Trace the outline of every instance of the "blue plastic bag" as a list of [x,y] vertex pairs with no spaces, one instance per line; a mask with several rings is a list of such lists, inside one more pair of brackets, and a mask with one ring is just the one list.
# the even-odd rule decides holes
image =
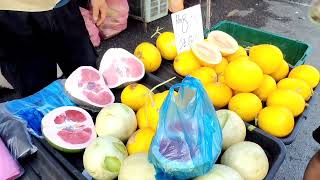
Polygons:
[[7,111],[7,113],[11,114],[18,117],[18,119],[22,121],[27,124],[28,130],[34,135],[38,137],[42,137],[41,126],[41,121],[44,116],[49,112],[56,108],[63,106],[76,106],[70,99],[66,92],[65,92],[63,83],[61,80],[57,80],[52,83],[38,92],[33,95],[29,96],[25,98],[15,100],[4,103],[4,108],[6,108],[1,111]]
[[[160,117],[156,134],[153,139],[149,152],[149,161],[155,166],[157,173],[157,179],[188,179],[203,175],[210,171],[220,155],[222,147],[222,131],[213,106],[205,90],[199,80],[191,77],[187,76],[182,82],[171,87],[169,93],[160,110]],[[174,90],[179,87],[179,96],[174,96]]]

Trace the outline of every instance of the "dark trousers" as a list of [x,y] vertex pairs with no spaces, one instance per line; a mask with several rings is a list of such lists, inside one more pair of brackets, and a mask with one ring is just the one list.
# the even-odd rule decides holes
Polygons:
[[72,0],[68,4],[60,8],[49,11],[32,13],[28,12],[4,11],[0,11],[0,65],[2,73],[5,77],[22,96],[30,95],[38,91],[52,82],[56,79],[56,62],[60,66],[65,76],[70,75],[78,66],[91,66],[96,67],[96,62],[97,54],[91,42],[79,9],[79,5],[76,0]]

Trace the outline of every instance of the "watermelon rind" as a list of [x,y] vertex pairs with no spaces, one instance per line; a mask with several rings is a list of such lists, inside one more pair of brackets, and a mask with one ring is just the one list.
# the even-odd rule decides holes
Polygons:
[[[71,106],[62,106],[64,107],[60,107],[53,110],[43,117],[41,125],[41,128],[44,138],[47,142],[50,145],[54,148],[60,151],[67,153],[77,153],[81,152],[95,140],[97,136],[94,124],[91,116],[88,112],[83,109],[79,107]],[[82,113],[88,118],[84,123],[88,126],[85,127],[91,128],[92,132],[92,133],[89,140],[85,143],[76,145],[69,144],[66,142],[64,143],[68,144],[69,148],[63,146],[56,143],[51,140],[54,138],[59,138],[59,136],[53,137],[49,138],[50,134],[49,131],[47,134],[46,132],[45,126],[48,126],[47,130],[50,124],[49,124],[51,120],[48,120],[49,116],[55,117],[62,113],[62,112],[68,110],[76,110]],[[87,121],[92,121],[92,123],[88,122],[86,123],[86,122]],[[74,146],[74,148],[70,148],[70,147]],[[54,140],[58,141],[57,139]],[[49,128],[49,129],[53,129],[51,128]]]

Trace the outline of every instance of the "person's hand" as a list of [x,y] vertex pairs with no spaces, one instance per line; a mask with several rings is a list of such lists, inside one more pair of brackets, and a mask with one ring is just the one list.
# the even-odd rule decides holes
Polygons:
[[93,13],[93,19],[95,23],[96,23],[98,27],[99,26],[103,23],[106,17],[107,13],[107,4],[105,0],[91,0],[91,2]]

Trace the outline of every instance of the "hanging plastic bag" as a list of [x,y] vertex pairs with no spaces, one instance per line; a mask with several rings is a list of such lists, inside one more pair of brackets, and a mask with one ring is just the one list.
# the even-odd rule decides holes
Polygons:
[[90,38],[91,41],[94,47],[98,47],[100,45],[101,39],[100,41],[99,31],[98,27],[95,24],[93,20],[92,14],[93,13],[88,10],[81,7],[80,6],[80,11],[83,17],[87,31],[88,31]]
[[23,174],[23,170],[18,164],[16,160],[12,157],[7,148],[1,139],[0,137],[0,179],[3,180],[11,180],[15,179],[19,177]]
[[106,0],[107,6],[108,7],[107,12],[107,16],[103,24],[99,27],[102,39],[107,39],[112,37],[118,34],[127,28],[127,23],[129,12],[129,8],[128,1],[126,0]]
[[38,92],[33,95],[29,96],[25,98],[15,100],[4,103],[5,109],[8,113],[18,117],[17,119],[27,124],[28,130],[34,135],[38,137],[42,137],[41,126],[41,121],[44,115],[45,115],[52,110],[59,107],[66,106],[75,106],[75,103],[72,102],[66,92],[65,92],[63,83],[61,80],[57,80],[52,83]]
[[[222,146],[222,134],[218,119],[215,113],[215,110],[207,94],[199,80],[188,76],[182,82],[171,87],[169,93],[160,110],[160,117],[156,134],[153,139],[149,152],[149,159],[153,164],[157,171],[157,179],[187,179],[203,175],[210,171],[215,163],[221,152]],[[178,96],[174,96],[174,89],[179,88]]]

